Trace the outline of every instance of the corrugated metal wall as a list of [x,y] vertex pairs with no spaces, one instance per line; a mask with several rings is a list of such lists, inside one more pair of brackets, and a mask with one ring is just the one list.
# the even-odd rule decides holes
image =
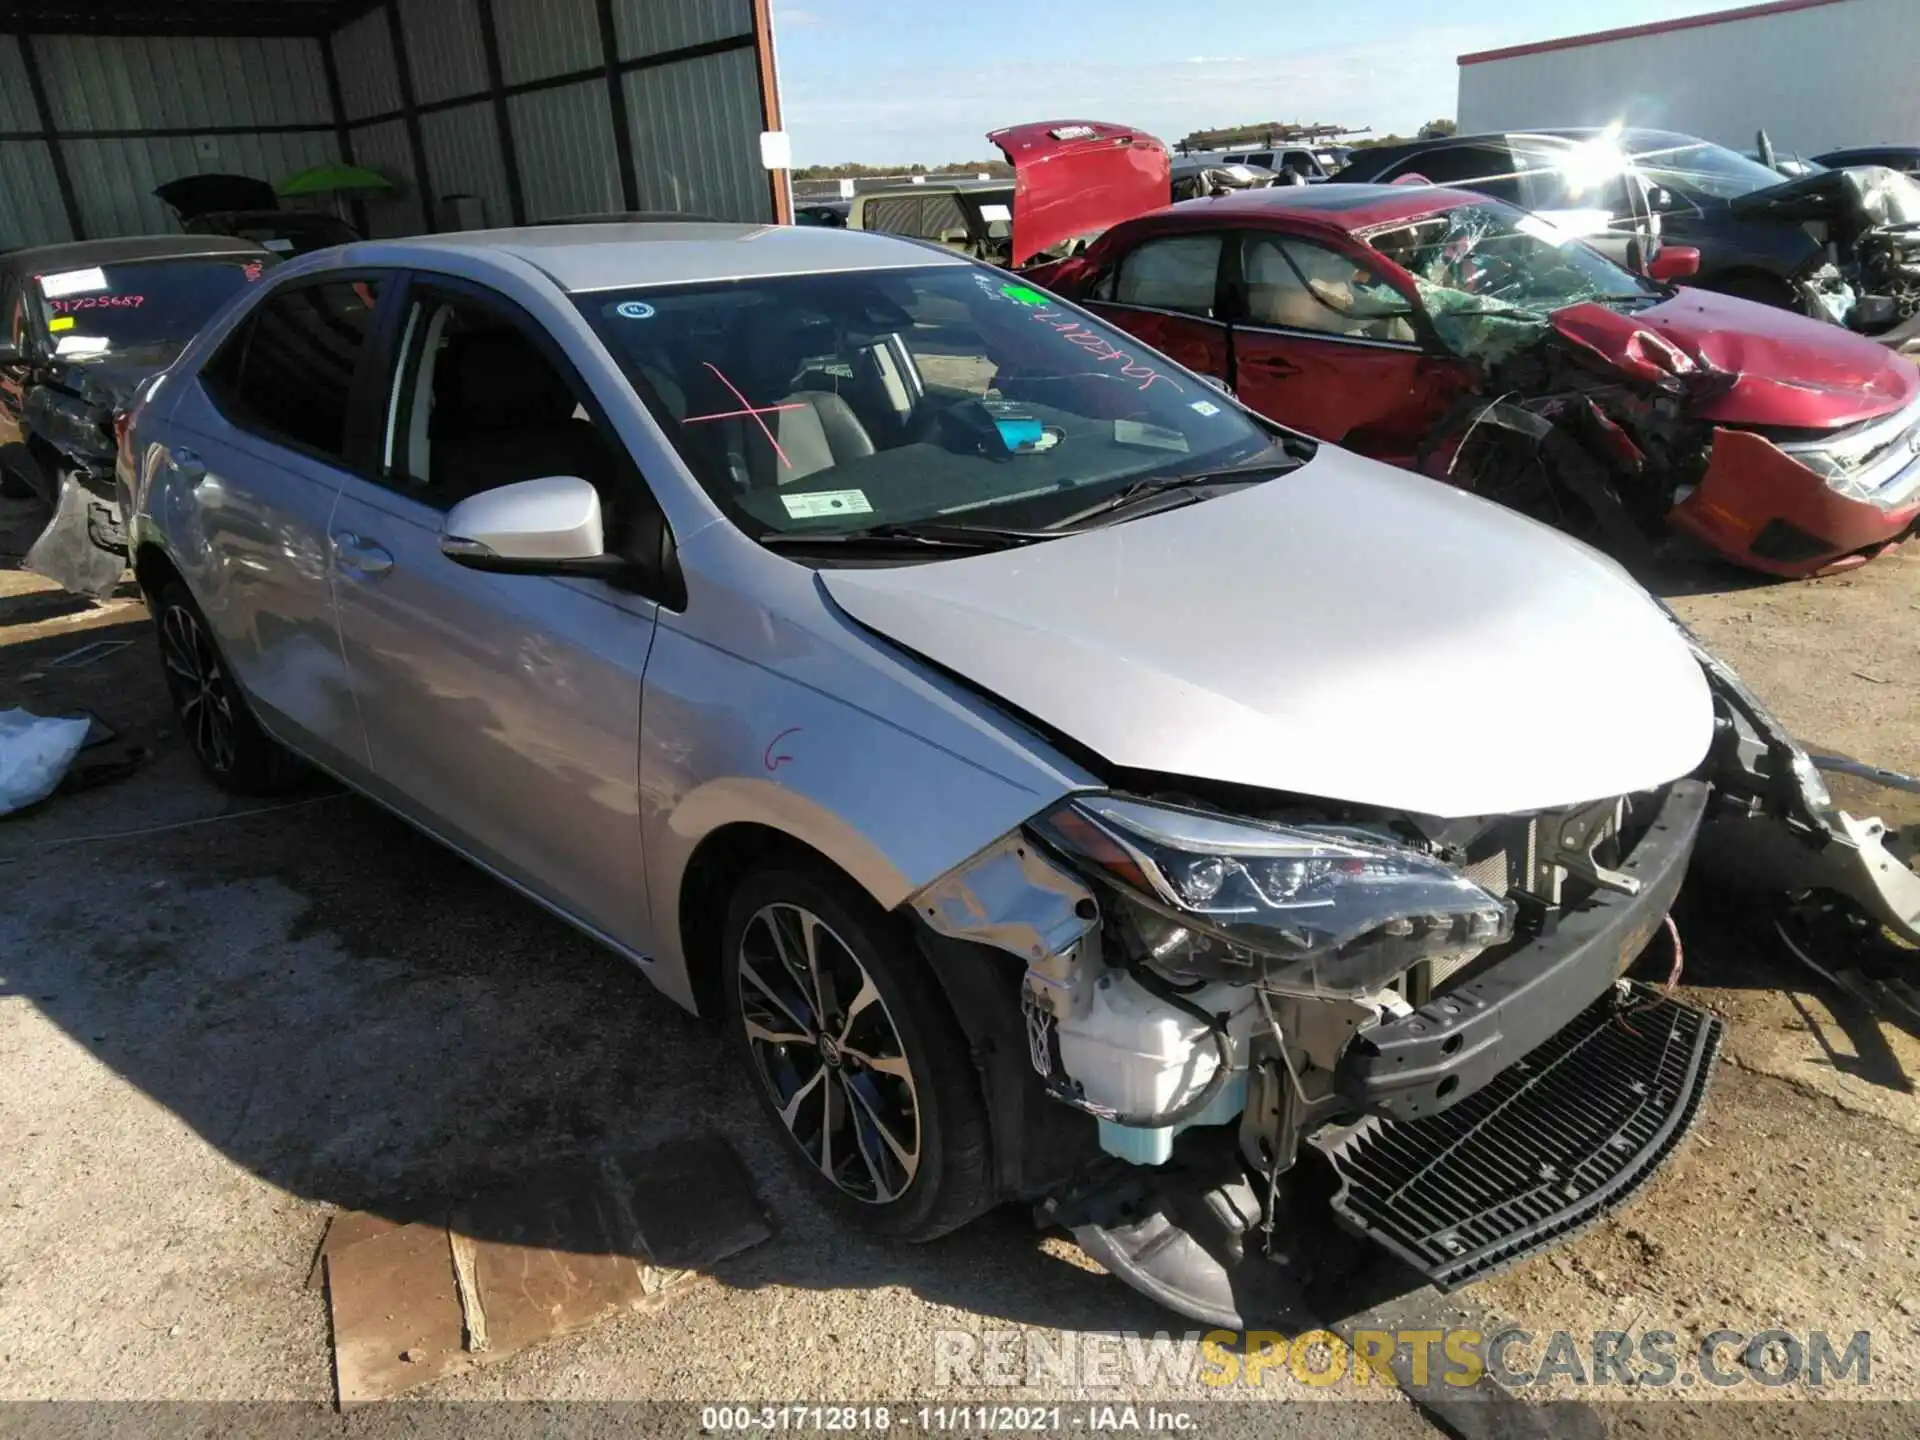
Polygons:
[[[230,171],[274,181],[314,164],[346,158],[389,176],[396,189],[364,207],[372,234],[411,233],[441,225],[444,196],[478,195],[492,225],[622,209],[685,210],[749,222],[772,219],[772,196],[757,154],[763,115],[752,0],[613,0],[614,91],[594,0],[389,0],[326,39],[40,36],[31,39],[50,114],[38,115],[18,38],[0,34],[0,246],[71,239],[69,209],[87,236],[171,230],[171,216],[150,192],[170,178],[205,171]],[[504,149],[481,21],[492,10],[510,149]],[[323,46],[331,49],[341,108],[335,115]],[[71,186],[71,208],[61,191],[55,145]],[[623,141],[630,154],[634,195],[623,184]]]
[[513,85],[593,68],[604,64],[595,0],[494,0],[493,6],[506,84]]
[[1911,143],[1920,133],[1920,92],[1912,78],[1913,41],[1920,32],[1920,7],[1911,0],[1844,0],[1840,3],[1647,32],[1461,64],[1457,113],[1462,131],[1624,123],[1676,130],[1741,150],[1751,149],[1761,127],[1782,154],[1816,155],[1830,149],[1878,143]]
[[34,40],[56,128],[62,131],[166,129],[299,124],[331,125],[333,120],[318,42],[308,39],[50,36]]
[[615,27],[619,43],[619,59],[635,59],[669,50],[718,41],[749,33],[752,28],[752,8],[749,0],[614,0]]
[[485,100],[421,117],[425,154],[437,195],[471,194],[482,199],[484,224],[503,225],[510,223],[512,209],[491,101]]
[[609,95],[604,80],[597,80],[515,96],[508,103],[517,155],[519,159],[529,221],[624,209],[624,205]]
[[[314,39],[39,36],[32,38],[52,127],[59,135],[81,231],[88,236],[174,231],[172,213],[151,193],[162,182],[203,171],[230,171],[273,181],[338,156],[320,46]],[[0,245],[40,244],[75,238],[46,139],[0,139]],[[0,129],[15,134],[42,131],[17,36],[0,36]]]
[[[595,0],[491,0],[511,140],[512,166],[503,151],[490,97],[479,0],[396,0],[427,170],[427,195],[422,197],[403,110],[388,14],[380,8],[339,31],[332,40],[355,158],[390,175],[402,189],[397,198],[368,206],[370,228],[383,235],[420,228],[430,206],[438,222],[443,196],[462,192],[482,197],[489,224],[514,221],[511,175],[518,173],[522,216],[529,221],[626,209],[616,124]],[[741,42],[753,32],[752,0],[613,0],[616,61],[628,69],[619,77],[640,208],[690,211],[749,222],[772,219],[770,187],[758,160],[758,136],[763,126],[757,52],[750,45],[648,65],[648,59],[686,48]]]
[[632,73],[623,77],[642,208],[691,211],[733,221],[770,219],[767,177],[759,162],[757,137],[761,127],[757,59],[753,50],[735,50]]
[[339,77],[344,117],[349,123],[376,115],[398,113],[402,103],[387,17],[378,9],[337,30],[330,40]]
[[[47,143],[36,140],[0,140],[0,248],[10,248],[71,238]],[[0,35],[0,129],[11,132],[34,131],[39,129],[17,39],[11,35]]]

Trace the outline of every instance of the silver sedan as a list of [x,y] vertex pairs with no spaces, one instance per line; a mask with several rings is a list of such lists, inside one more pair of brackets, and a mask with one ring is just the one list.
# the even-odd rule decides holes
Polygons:
[[[1409,1153],[1432,1143],[1417,1127],[1500,1093],[1527,1052],[1568,1043],[1663,917],[1694,842],[1718,691],[1671,619],[1611,562],[1506,510],[1276,429],[1193,372],[1015,276],[888,236],[814,229],[652,225],[556,227],[353,245],[266,273],[141,398],[119,454],[132,551],[182,726],[212,780],[254,794],[327,770],[601,940],[681,1005],[722,1019],[799,1162],[828,1193],[887,1233],[927,1239],[1003,1200],[1049,1198],[1111,1268],[1189,1313],[1233,1320],[1246,1290],[1216,1240],[1226,1213],[1258,1228],[1307,1140],[1402,1124]],[[1425,1259],[1398,1219],[1357,1220],[1442,1279],[1567,1227],[1478,1231]],[[1621,1102],[1689,1116],[1705,1072],[1621,1060]],[[1685,1129],[1676,1120],[1596,1159],[1618,1183],[1546,1209],[1619,1198]],[[1204,1171],[1215,1222],[1152,1187]],[[1548,1144],[1518,1119],[1494,1148]],[[1195,1243],[1155,1243],[1148,1210]],[[1094,1181],[1119,1172],[1145,1211]]]

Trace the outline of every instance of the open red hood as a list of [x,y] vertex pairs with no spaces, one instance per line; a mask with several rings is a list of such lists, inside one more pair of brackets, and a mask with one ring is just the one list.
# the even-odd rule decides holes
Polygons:
[[988,137],[1015,168],[1010,265],[1016,266],[1077,236],[1096,234],[1117,223],[1171,203],[1170,157],[1162,141],[1130,127],[1102,122],[1070,120],[1032,123],[994,131]]
[[1568,307],[1552,315],[1552,325],[1562,336],[1622,370],[1654,382],[1670,374],[1683,380],[1717,371],[1730,378],[1724,386],[1702,385],[1693,417],[1731,425],[1824,429],[1841,427],[1898,410],[1920,394],[1920,367],[1880,344],[1839,327],[1779,309],[1707,291],[1684,287],[1671,299],[1649,309],[1626,314],[1592,302]]

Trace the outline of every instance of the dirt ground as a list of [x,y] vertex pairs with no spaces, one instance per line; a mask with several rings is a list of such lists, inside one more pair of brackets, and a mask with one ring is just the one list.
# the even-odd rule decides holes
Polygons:
[[[0,708],[94,713],[152,755],[137,772],[0,824],[0,1399],[330,1400],[327,1311],[304,1277],[331,1212],[358,1207],[408,1219],[554,1158],[711,1129],[730,1137],[776,1222],[776,1240],[725,1263],[663,1314],[627,1318],[430,1389],[429,1398],[878,1400],[935,1395],[937,1332],[1053,1337],[1192,1329],[1100,1273],[1071,1243],[1005,1211],[929,1248],[883,1245],[846,1226],[802,1189],[710,1030],[655,995],[638,973],[366,803],[318,786],[269,811],[226,799],[202,782],[168,715],[145,612],[127,595],[98,606],[63,596],[13,567],[30,516],[0,501]],[[1516,1326],[1539,1340],[1510,1352],[1523,1365],[1552,1332],[1674,1331],[1683,1355],[1712,1330],[1871,1333],[1870,1383],[1829,1386],[1825,1400],[1920,1397],[1920,1043],[1794,967],[1748,914],[1695,894],[1680,909],[1688,996],[1726,1018],[1730,1030],[1702,1125],[1677,1158],[1632,1204],[1560,1249],[1453,1298],[1414,1290],[1394,1302],[1402,1322]],[[1681,615],[1813,746],[1920,772],[1920,546],[1840,578],[1779,586],[1699,567],[1662,580]],[[1748,1405],[1810,1394],[1751,1381],[1723,1390],[1670,1387],[1645,1404],[1586,1412],[1608,1432],[1698,1434],[1729,1418],[1774,1433],[1912,1433],[1912,1417],[1883,1407],[1824,1405],[1815,1427],[1803,1409]],[[1259,1432],[1433,1433],[1419,1409],[1373,1386],[1370,1405],[1259,1407]],[[1165,1377],[1096,1394],[1217,1400],[1199,1383]],[[1305,1387],[1271,1370],[1261,1398],[1360,1399],[1353,1386]],[[134,643],[79,669],[48,663],[95,639]],[[1556,1392],[1607,1402],[1648,1393],[1565,1381]]]

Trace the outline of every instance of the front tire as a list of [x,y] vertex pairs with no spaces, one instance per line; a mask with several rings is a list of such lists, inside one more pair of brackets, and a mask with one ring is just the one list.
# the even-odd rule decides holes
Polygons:
[[789,1150],[819,1190],[847,1217],[882,1234],[917,1241],[933,1239],[968,1222],[991,1205],[992,1191],[988,1120],[963,1037],[903,925],[838,875],[810,866],[778,862],[748,875],[731,899],[723,939],[723,976],[730,1035]]
[[234,793],[253,796],[277,794],[300,782],[306,772],[298,760],[264,732],[253,716],[203,616],[183,583],[175,579],[160,587],[154,603],[162,665],[175,713],[200,765],[214,783]]

